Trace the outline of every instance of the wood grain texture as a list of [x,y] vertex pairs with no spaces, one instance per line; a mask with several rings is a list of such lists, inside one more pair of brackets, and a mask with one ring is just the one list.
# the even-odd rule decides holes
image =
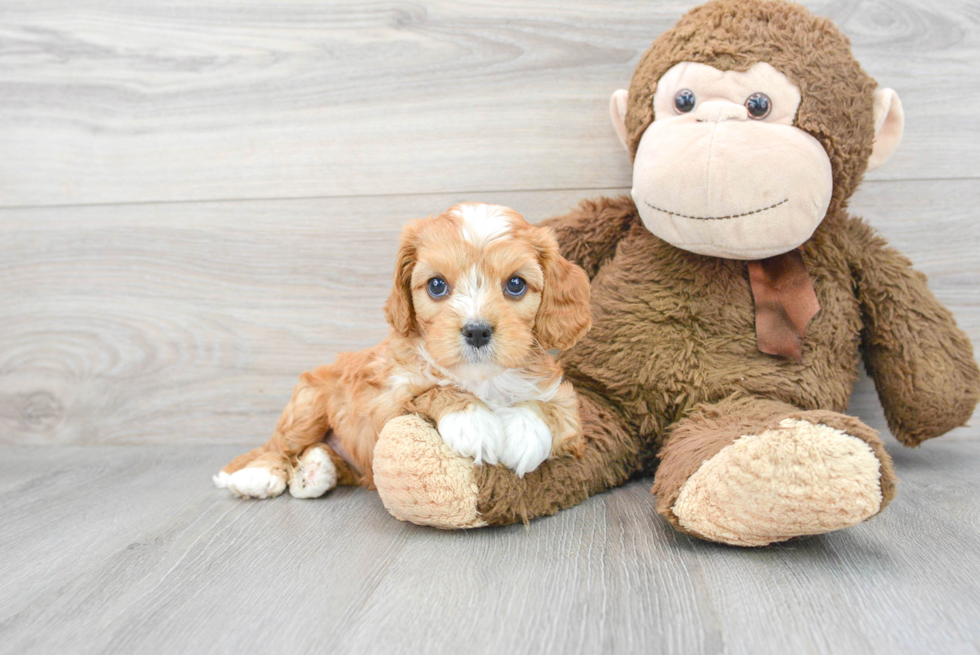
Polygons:
[[[246,1],[80,2],[65,0],[4,0],[0,12],[0,206],[558,189],[607,188],[628,185],[630,166],[609,125],[607,109],[610,92],[627,85],[635,63],[650,42],[696,2],[600,1],[550,2],[448,2],[315,3]],[[974,1],[925,2],[921,0],[812,0],[807,6],[836,20],[851,37],[858,60],[883,84],[899,90],[907,113],[906,142],[889,165],[874,174],[874,179],[980,178],[980,116],[980,11]]]
[[[389,291],[399,228],[411,218],[441,211],[469,195],[414,196],[355,199],[238,202],[10,210],[0,211],[0,303],[7,316],[0,324],[0,443],[167,443],[221,439],[251,443],[271,429],[300,372],[333,359],[337,352],[371,346],[387,333],[381,310]],[[535,221],[573,205],[584,192],[495,194],[486,197],[518,206]]]
[[675,532],[655,515],[649,480],[638,481],[528,526],[447,533],[402,523],[387,515],[374,491],[342,488],[319,500],[240,501],[210,487],[209,474],[235,451],[231,447],[105,446],[74,448],[0,447],[3,493],[0,506],[0,652],[131,653],[135,652],[294,653],[711,653],[971,653],[980,648],[980,592],[974,582],[980,574],[980,486],[980,444],[975,431],[968,437],[952,437],[911,452],[890,444],[902,483],[901,495],[881,516],[852,529],[764,549],[738,549],[709,544]]
[[[300,372],[332,360],[337,352],[371,346],[387,333],[380,308],[388,294],[398,230],[409,218],[439,211],[471,194],[444,195],[0,210],[0,302],[6,317],[0,324],[0,444],[95,443],[260,443],[271,430]],[[853,209],[877,226],[929,276],[935,293],[955,312],[962,327],[980,344],[980,263],[975,254],[980,238],[980,223],[970,217],[980,203],[980,186],[970,181],[868,182],[854,200]],[[559,192],[506,192],[482,194],[476,197],[517,207],[534,221],[566,211],[582,198],[600,194],[597,189]],[[881,413],[872,389],[866,381],[857,391],[855,413],[877,419]]]

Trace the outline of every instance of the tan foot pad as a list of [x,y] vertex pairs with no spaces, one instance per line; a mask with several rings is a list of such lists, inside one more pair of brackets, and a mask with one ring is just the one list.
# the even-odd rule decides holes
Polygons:
[[373,466],[375,484],[386,508],[395,517],[404,521],[446,529],[482,527],[487,523],[481,519],[477,509],[478,488],[475,482],[473,461],[455,454],[445,444],[436,429],[417,416],[411,415],[393,419],[383,429],[375,448]]
[[876,514],[882,503],[880,462],[866,442],[834,428],[797,419],[784,419],[778,428],[767,430],[757,435],[742,436],[703,464],[685,483],[672,510],[685,530],[712,540],[740,546],[761,546],[799,536],[819,534],[854,525]]

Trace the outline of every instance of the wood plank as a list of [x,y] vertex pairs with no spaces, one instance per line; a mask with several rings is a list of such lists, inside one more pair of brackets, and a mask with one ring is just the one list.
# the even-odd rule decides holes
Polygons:
[[[387,333],[380,309],[388,293],[398,230],[408,218],[438,211],[472,195],[451,195],[0,210],[0,303],[6,315],[0,323],[0,444],[95,443],[258,443],[270,431],[300,372],[331,360],[337,352],[371,346]],[[980,263],[975,254],[980,228],[970,212],[980,204],[980,187],[971,181],[868,182],[853,202],[854,212],[865,216],[930,275],[933,290],[953,311],[976,345],[980,342]],[[560,213],[599,190],[491,193],[474,197],[518,207],[533,221]],[[854,413],[879,421],[880,409],[867,382],[856,394]]]
[[240,501],[210,487],[209,475],[229,454],[228,446],[0,447],[0,463],[21,471],[21,483],[37,475],[48,481],[0,498],[0,641],[3,652],[47,652],[59,649],[78,653],[327,651],[341,653],[461,652],[819,653],[967,653],[980,646],[980,561],[974,556],[980,546],[980,440],[976,429],[908,451],[889,443],[902,483],[899,497],[881,516],[848,530],[765,549],[738,549],[709,544],[675,532],[654,514],[649,480],[640,480],[526,527],[444,532],[401,523],[387,515],[373,491],[343,488],[320,500]]
[[[398,231],[410,218],[442,210],[470,194],[252,203],[248,202],[6,210],[0,218],[0,303],[6,314],[0,332],[0,443],[167,443],[221,440],[251,443],[271,429],[300,371],[333,359],[338,351],[368,347],[387,334],[381,310],[389,291]],[[536,220],[572,206],[584,192],[489,194],[488,199],[505,200]]]
[[[359,592],[360,575],[385,562],[404,539],[405,529],[385,512],[376,494],[343,488],[328,504],[291,502],[285,497],[266,503],[245,503],[211,486],[210,473],[234,452],[228,448],[114,447],[5,449],[27,467],[42,472],[46,463],[65,459],[60,453],[73,451],[86,463],[105,462],[107,475],[88,478],[84,466],[66,476],[64,489],[42,487],[37,495],[8,496],[3,510],[4,524],[12,529],[2,542],[4,591],[0,596],[0,641],[9,652],[38,652],[57,647],[75,652],[131,652],[124,643],[135,636],[144,650],[150,643],[146,627],[169,612],[169,601],[178,607],[216,591],[214,599],[226,619],[232,615],[272,637],[265,627],[279,593],[289,593],[289,580],[296,579],[307,592],[321,597],[329,589],[333,604],[306,607],[307,614],[340,611],[351,597],[340,584],[327,586],[296,546],[324,556],[329,564],[350,577],[345,581],[352,595]],[[155,652],[189,652],[202,649],[201,644],[224,636],[220,629],[207,635],[167,627],[166,634],[156,639]],[[224,585],[174,584],[173,574],[203,565],[210,568],[223,562],[235,565],[218,573]],[[64,631],[50,632],[45,623],[52,616],[73,626]],[[276,553],[285,548],[293,553],[291,565],[275,565]],[[32,572],[17,570],[20,559],[34,553]],[[372,538],[373,526],[383,522],[389,532]],[[68,541],[74,552],[65,555],[57,549]],[[135,459],[154,466],[124,466]],[[24,573],[30,573],[30,590],[24,590]],[[213,627],[207,612],[197,617]],[[79,485],[80,494],[71,493],[72,483]],[[325,519],[334,530],[319,527]],[[135,621],[143,627],[130,634]],[[23,456],[33,450],[33,461]],[[98,495],[111,499],[100,504]],[[159,603],[160,594],[171,600]],[[57,464],[47,472],[57,473]]]
[[[64,0],[7,0],[0,9],[0,206],[431,193],[620,187],[629,184],[629,162],[608,124],[607,105],[611,91],[626,84],[643,49],[695,2],[585,1],[556,3],[427,1],[413,4],[195,1],[80,3]],[[973,1],[937,2],[898,0],[887,5],[813,0],[808,6],[837,20],[848,33],[866,70],[901,93],[908,118],[905,143],[889,165],[874,174],[874,179],[980,178],[980,119],[974,109],[980,102],[980,15]]]
[[[97,449],[63,446],[55,448],[18,447],[4,448],[0,457],[0,515],[3,519],[0,534],[0,558],[2,562],[0,616],[8,617],[87,568],[116,553],[145,548],[150,544],[131,541],[140,534],[176,520],[199,497],[206,479],[188,479],[186,471],[202,459],[202,451],[178,448],[101,447]],[[240,448],[224,446],[204,451],[204,457],[213,463],[237,455]]]

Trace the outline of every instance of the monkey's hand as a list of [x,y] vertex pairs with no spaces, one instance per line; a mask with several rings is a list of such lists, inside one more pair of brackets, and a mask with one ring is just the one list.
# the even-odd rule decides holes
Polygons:
[[928,289],[925,276],[912,268],[908,259],[890,247],[870,227],[855,219],[851,225],[854,250],[853,263],[858,296],[863,314],[862,350],[866,369],[874,381],[891,431],[905,446],[917,446],[923,441],[963,425],[970,419],[980,397],[980,375],[969,337],[957,327],[951,312],[942,305]]

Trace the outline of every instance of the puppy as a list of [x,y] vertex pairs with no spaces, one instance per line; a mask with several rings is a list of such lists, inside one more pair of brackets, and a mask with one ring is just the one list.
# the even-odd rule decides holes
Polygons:
[[302,374],[269,442],[231,461],[214,479],[216,485],[244,497],[266,498],[282,493],[288,484],[293,497],[318,497],[338,484],[373,486],[372,458],[379,432],[391,418],[415,412],[433,421],[446,444],[459,455],[472,457],[476,464],[502,464],[521,476],[537,468],[546,458],[579,453],[583,443],[575,393],[548,349],[568,349],[590,329],[589,280],[583,271],[560,256],[555,239],[548,229],[531,226],[514,210],[497,205],[462,203],[437,216],[413,221],[402,231],[392,291],[384,310],[392,331],[380,345],[361,352],[340,354],[335,363]]

